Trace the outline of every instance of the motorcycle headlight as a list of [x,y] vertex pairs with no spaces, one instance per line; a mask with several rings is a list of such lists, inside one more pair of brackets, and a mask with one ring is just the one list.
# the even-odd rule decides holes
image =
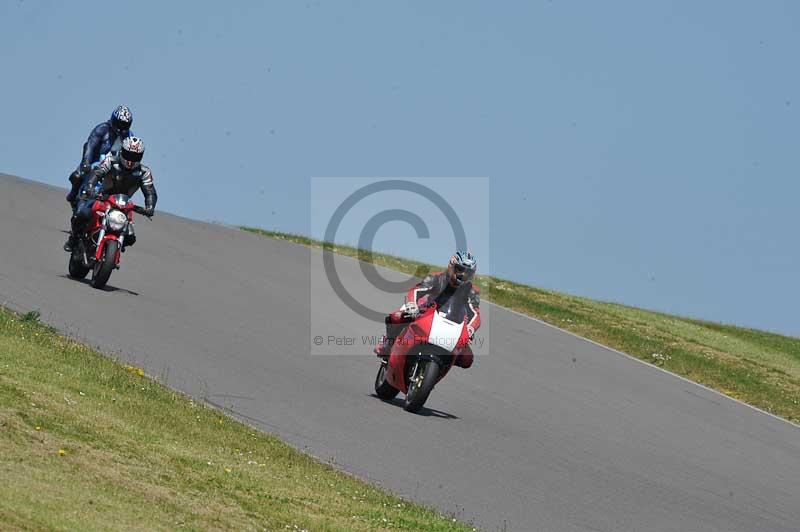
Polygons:
[[113,210],[108,213],[106,218],[108,225],[109,229],[115,232],[118,232],[123,230],[127,224],[128,221],[126,215],[122,212],[118,210]]

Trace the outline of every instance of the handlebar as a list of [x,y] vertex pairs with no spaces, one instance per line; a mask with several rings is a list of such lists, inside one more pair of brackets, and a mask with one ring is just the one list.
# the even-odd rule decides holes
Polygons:
[[133,206],[133,211],[139,214],[148,218],[148,219],[152,219],[152,216],[148,216],[145,209],[137,205]]
[[[132,210],[136,213],[146,217],[149,219],[152,219],[152,216],[146,213],[146,209],[135,204]],[[109,195],[102,193],[98,193],[91,198],[97,201],[104,202],[108,199]]]

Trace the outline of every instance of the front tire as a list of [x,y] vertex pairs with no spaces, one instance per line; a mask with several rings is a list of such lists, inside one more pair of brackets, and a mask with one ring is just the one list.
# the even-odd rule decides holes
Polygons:
[[392,400],[399,392],[399,390],[393,387],[386,379],[386,372],[388,364],[385,362],[380,365],[375,381],[375,390],[376,394],[381,400],[388,401]]
[[438,379],[440,368],[438,363],[429,360],[419,362],[425,366],[418,369],[415,375],[412,375],[409,385],[408,392],[405,399],[404,409],[409,412],[414,413],[418,412],[423,406],[427,400]]
[[115,259],[119,246],[119,242],[115,240],[108,240],[105,245],[102,258],[101,260],[95,263],[91,284],[95,288],[101,289],[105,286],[110,276],[116,265]]

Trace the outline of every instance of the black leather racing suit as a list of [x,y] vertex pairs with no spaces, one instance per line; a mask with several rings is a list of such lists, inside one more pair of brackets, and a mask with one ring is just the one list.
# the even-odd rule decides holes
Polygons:
[[[115,155],[107,158],[97,167],[90,172],[85,190],[92,191],[97,183],[102,183],[102,193],[106,195],[121,194],[132,196],[136,191],[141,189],[145,202],[145,209],[154,211],[158,197],[154,186],[152,170],[144,165],[140,165],[133,170],[127,170],[121,163],[119,156]],[[94,199],[89,198],[80,202],[72,219],[73,235],[79,235],[84,229],[86,223],[89,219]],[[135,244],[136,237],[133,228],[133,224],[128,224],[129,229],[125,241],[126,247]]]

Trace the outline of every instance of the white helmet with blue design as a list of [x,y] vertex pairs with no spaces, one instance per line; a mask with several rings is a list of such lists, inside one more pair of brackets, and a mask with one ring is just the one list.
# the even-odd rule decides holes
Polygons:
[[111,116],[111,124],[117,134],[124,137],[129,131],[132,124],[132,114],[130,110],[127,106],[119,105],[113,112]]
[[474,255],[467,251],[457,251],[451,258],[448,265],[448,272],[451,284],[460,285],[472,278],[476,272],[477,268],[477,261]]

